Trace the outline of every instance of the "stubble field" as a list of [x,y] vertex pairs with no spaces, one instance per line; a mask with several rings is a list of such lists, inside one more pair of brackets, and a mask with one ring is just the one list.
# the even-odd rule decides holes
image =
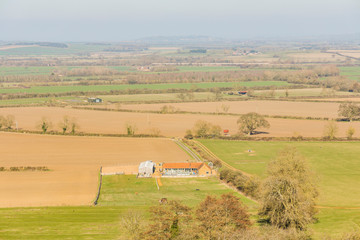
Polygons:
[[[152,134],[159,131],[162,136],[172,137],[183,137],[187,129],[192,129],[195,124],[198,120],[204,120],[219,125],[223,129],[229,129],[231,134],[236,134],[238,130],[237,120],[238,116],[215,115],[197,114],[164,114],[108,111],[87,110],[83,110],[67,108],[45,107],[30,107],[26,108],[6,108],[0,109],[0,115],[14,115],[20,129],[31,130],[40,130],[38,126],[42,117],[47,117],[53,124],[52,130],[60,131],[58,124],[65,115],[76,118],[82,132],[88,133],[109,134],[126,134],[125,124],[130,123],[136,125],[137,130],[136,133],[141,134]],[[322,137],[327,121],[317,120],[308,120],[273,118],[267,118],[271,126],[269,129],[258,129],[264,132],[256,135],[262,137],[291,137],[299,134],[305,137]],[[337,137],[345,137],[347,129],[352,126],[356,129],[360,129],[360,122],[337,122],[339,129]],[[354,137],[360,137],[360,132],[356,131]]]
[[148,160],[172,162],[182,162],[191,158],[174,143],[168,139],[154,139],[150,138],[144,139],[92,137],[78,137],[1,133],[0,138],[0,163],[0,167],[29,166],[47,166],[51,171],[41,172],[37,171],[31,172],[24,171],[16,172],[3,172],[0,176],[0,190],[2,194],[0,201],[0,207],[40,206],[85,205],[90,205],[96,196],[98,185],[98,177],[100,166],[138,165],[140,162]]

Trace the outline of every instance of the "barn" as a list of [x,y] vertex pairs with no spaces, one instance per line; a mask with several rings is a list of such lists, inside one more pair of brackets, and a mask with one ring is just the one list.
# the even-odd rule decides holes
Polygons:
[[138,169],[138,177],[152,177],[153,172],[154,174],[154,169],[155,163],[151,161],[144,161],[146,162],[141,162]]
[[206,163],[200,162],[196,162],[198,163],[167,163],[159,164],[157,167],[159,172],[164,176],[210,176],[214,174],[214,172]]

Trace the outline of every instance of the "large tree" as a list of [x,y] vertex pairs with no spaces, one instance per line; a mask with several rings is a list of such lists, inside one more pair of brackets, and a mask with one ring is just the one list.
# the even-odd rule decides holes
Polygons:
[[196,216],[200,223],[199,229],[205,239],[221,239],[229,233],[238,231],[243,229],[247,229],[251,224],[250,220],[249,215],[239,199],[235,196],[229,193],[230,194],[224,194],[219,198],[211,196],[207,196],[204,201],[200,203],[196,212]]
[[239,125],[239,129],[240,131],[249,135],[252,135],[256,129],[261,128],[269,128],[270,126],[269,122],[261,115],[257,113],[253,112],[242,115],[237,122]]
[[306,228],[307,224],[312,223],[315,212],[315,201],[318,195],[318,191],[315,182],[314,176],[309,167],[304,157],[302,157],[296,149],[290,147],[281,151],[275,160],[269,163],[268,169],[267,171],[268,175],[263,184],[262,189],[263,189],[259,214],[263,219],[280,228],[294,228],[302,230]]
[[356,105],[358,104],[350,103],[343,103],[341,104],[340,105],[338,111],[339,116],[345,117],[351,121],[356,117],[359,117],[360,115],[360,106]]
[[156,206],[150,208],[151,216],[151,222],[153,223],[148,226],[148,230],[144,234],[144,239],[157,239],[162,240],[173,239],[177,237],[182,234],[182,229],[187,227],[183,226],[190,222],[191,218],[191,208],[184,205],[178,201],[169,201],[168,203]]

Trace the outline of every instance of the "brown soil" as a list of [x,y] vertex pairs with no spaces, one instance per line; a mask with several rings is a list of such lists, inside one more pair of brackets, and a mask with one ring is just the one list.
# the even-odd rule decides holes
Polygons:
[[[0,115],[6,115],[11,114],[15,116],[19,128],[26,129],[35,130],[42,116],[48,117],[53,123],[53,129],[59,131],[58,122],[66,115],[76,118],[80,126],[82,132],[97,133],[125,133],[125,125],[127,122],[136,124],[138,129],[136,133],[151,133],[153,128],[159,129],[161,135],[172,137],[183,137],[187,129],[192,129],[196,121],[203,120],[219,125],[224,129],[229,129],[231,135],[238,132],[237,121],[238,117],[234,116],[208,115],[182,114],[157,114],[137,113],[115,112],[105,111],[83,110],[49,107],[30,107],[28,108],[6,108],[0,109]],[[303,120],[285,119],[269,118],[268,120],[271,126],[269,129],[258,129],[265,132],[257,135],[261,137],[291,137],[296,133],[305,137],[321,137],[323,134],[323,130],[327,121],[311,120]],[[351,125],[357,130],[354,137],[360,137],[360,122],[355,122],[351,123],[345,122],[336,123],[339,127],[339,137],[345,137],[347,128]]]
[[189,159],[188,155],[179,148],[173,141],[166,139],[136,139],[128,138],[84,137],[55,136],[7,133],[0,133],[0,166],[8,167],[13,166],[46,166],[52,171],[44,172],[0,172],[0,207],[47,206],[72,205],[87,205],[92,203],[97,192],[98,184],[98,174],[100,166],[123,166],[136,165],[147,160],[173,162],[181,162]]
[[228,113],[244,114],[250,112],[255,112],[266,115],[296,116],[303,117],[327,117],[334,118],[338,117],[338,113],[339,103],[305,102],[274,101],[240,101],[232,102],[226,101],[228,102],[211,102],[189,103],[158,104],[149,104],[127,105],[123,104],[121,108],[123,109],[146,110],[151,110],[158,111],[165,105],[171,105],[182,111],[193,112],[208,112],[213,113],[222,112],[222,105],[230,106]]

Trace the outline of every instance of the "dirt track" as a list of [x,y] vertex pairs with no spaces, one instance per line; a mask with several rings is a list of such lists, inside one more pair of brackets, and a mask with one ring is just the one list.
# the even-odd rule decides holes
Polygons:
[[46,172],[0,172],[0,207],[31,206],[83,205],[91,204],[97,192],[98,180],[98,173],[100,166],[133,165],[147,160],[173,162],[185,161],[189,159],[188,155],[184,152],[173,142],[167,139],[145,139],[123,138],[77,137],[56,136],[7,133],[0,133],[0,166],[8,167],[13,166],[46,166],[52,171]]
[[[17,120],[19,128],[35,130],[38,123],[43,115],[47,117],[53,122],[53,129],[59,130],[58,123],[64,115],[68,115],[72,117],[76,117],[81,128],[80,131],[84,132],[99,133],[125,133],[125,124],[128,122],[136,124],[138,133],[151,133],[154,128],[159,129],[162,135],[172,137],[183,137],[186,130],[192,128],[197,120],[205,120],[219,125],[224,129],[229,129],[231,135],[238,131],[237,121],[238,117],[234,116],[208,115],[184,114],[158,114],[136,113],[84,110],[43,107],[32,107],[30,108],[6,108],[0,109],[0,115],[13,114]],[[267,120],[271,123],[270,129],[265,129],[266,133],[257,136],[288,137],[294,136],[294,131],[305,137],[320,137],[323,135],[324,125],[328,122],[316,120],[299,120],[271,118]],[[346,137],[346,131],[351,123],[342,122],[338,122],[339,132],[338,136],[342,137]],[[360,122],[354,122],[351,124],[356,130],[355,136],[360,137]]]

